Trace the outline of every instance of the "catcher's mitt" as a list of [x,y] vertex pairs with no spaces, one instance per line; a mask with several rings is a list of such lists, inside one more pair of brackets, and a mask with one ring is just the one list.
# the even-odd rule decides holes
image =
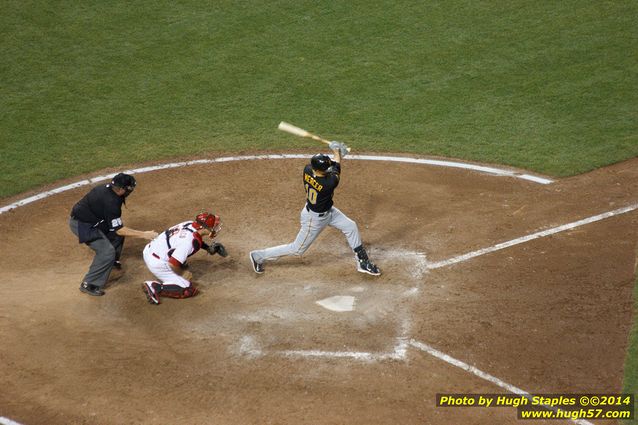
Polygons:
[[219,254],[221,257],[225,257],[229,256],[225,248],[221,243],[216,242],[211,245],[205,248],[207,252],[211,255]]

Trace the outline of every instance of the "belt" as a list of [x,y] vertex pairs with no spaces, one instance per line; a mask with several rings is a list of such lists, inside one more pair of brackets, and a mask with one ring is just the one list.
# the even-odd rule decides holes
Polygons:
[[310,212],[314,213],[318,215],[318,217],[323,217],[327,215],[330,211],[330,209],[324,212],[320,213],[310,210],[310,209],[306,203],[306,207],[305,207],[308,212]]
[[90,224],[92,224],[91,228],[97,228],[97,226],[104,222],[104,220],[100,220],[100,221],[94,224],[82,221],[77,217],[72,214],[70,215],[70,219],[75,220],[79,222]]

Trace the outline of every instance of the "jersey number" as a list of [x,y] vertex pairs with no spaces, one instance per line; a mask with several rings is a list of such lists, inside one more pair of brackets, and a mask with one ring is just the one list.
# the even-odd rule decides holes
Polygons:
[[317,201],[317,197],[318,193],[314,188],[310,187],[310,185],[306,184],[305,187],[307,194],[307,198],[310,203],[314,205],[315,205]]

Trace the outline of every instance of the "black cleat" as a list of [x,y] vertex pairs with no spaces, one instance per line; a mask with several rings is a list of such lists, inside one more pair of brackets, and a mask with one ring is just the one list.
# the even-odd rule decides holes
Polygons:
[[260,274],[264,273],[264,268],[263,264],[257,263],[253,256],[253,252],[250,252],[249,255],[255,273]]
[[122,264],[119,260],[115,260],[117,261],[114,261],[113,268],[117,270],[122,270]]
[[364,273],[365,273],[376,276],[380,275],[381,273],[378,267],[374,264],[368,260],[359,260],[357,264],[357,271]]
[[150,281],[145,281],[143,285],[142,286],[145,294],[149,303],[155,305],[160,304],[159,297],[159,296],[155,287],[156,282]]
[[82,282],[79,289],[83,292],[93,296],[100,296],[104,295],[104,291],[99,288],[99,287],[95,285],[89,284],[86,282]]

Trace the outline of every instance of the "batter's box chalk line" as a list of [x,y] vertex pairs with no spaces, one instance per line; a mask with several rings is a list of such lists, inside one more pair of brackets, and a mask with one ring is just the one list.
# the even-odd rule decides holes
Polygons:
[[[241,338],[238,351],[240,355],[250,358],[255,358],[267,356],[281,356],[291,358],[319,358],[350,359],[369,362],[388,360],[396,360],[401,361],[406,360],[406,356],[411,326],[411,312],[405,308],[400,308],[394,312],[398,320],[392,349],[388,351],[376,352],[353,350],[334,351],[318,349],[300,349],[278,350],[269,351],[263,348],[256,336],[246,335]],[[423,265],[425,256],[423,254],[406,251],[393,250],[388,253],[409,262],[408,267],[416,267],[421,263],[423,272],[427,271]],[[407,285],[399,292],[392,295],[396,302],[400,302],[408,298],[414,298],[419,292],[419,282],[415,284]],[[296,313],[279,309],[277,316],[282,318],[312,321],[312,317],[305,317]],[[239,320],[257,321],[262,322],[262,313],[258,311],[252,314],[238,316]],[[365,292],[366,288],[362,286],[355,286],[351,288],[345,288],[337,293],[356,293]],[[381,289],[381,293],[374,292],[373,297],[377,297],[383,300],[385,306],[388,302],[387,289]],[[347,310],[331,309],[321,306],[337,316]],[[352,299],[352,309],[354,312],[357,298],[349,294]],[[268,316],[272,316],[272,312],[268,311]],[[324,296],[320,301],[326,301]],[[317,304],[317,299],[312,303]]]
[[252,359],[268,356],[272,356],[292,358],[310,358],[349,359],[367,362],[375,362],[389,360],[403,361],[407,359],[407,351],[409,344],[409,331],[412,324],[407,316],[402,318],[398,331],[399,336],[395,338],[395,343],[391,351],[383,352],[349,351],[304,350],[275,350],[270,352],[263,350],[255,337],[248,335],[242,337],[239,349],[239,354]]

